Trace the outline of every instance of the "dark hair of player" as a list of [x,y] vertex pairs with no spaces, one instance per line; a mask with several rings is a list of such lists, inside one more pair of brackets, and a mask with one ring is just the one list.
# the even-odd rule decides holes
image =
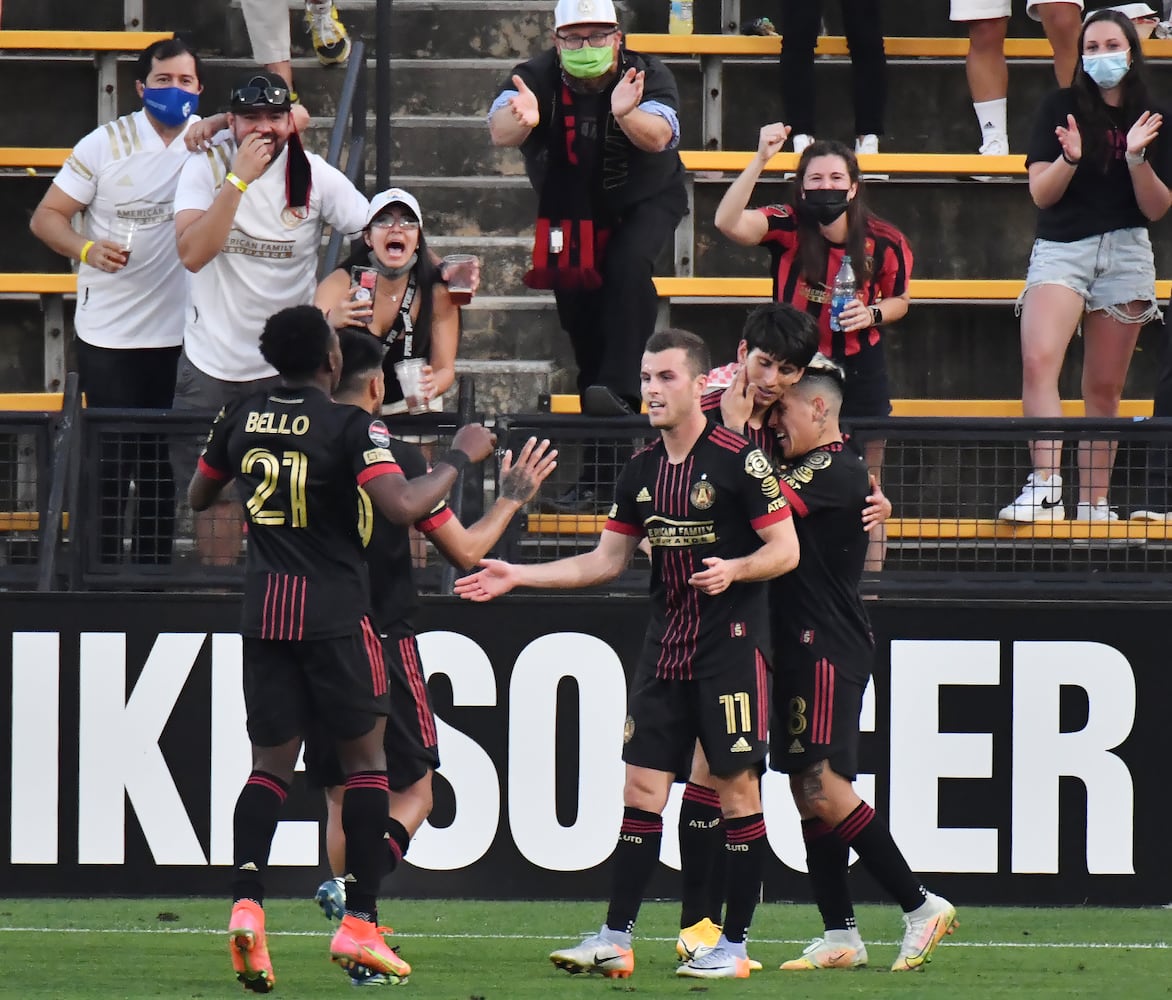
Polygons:
[[352,393],[365,381],[381,371],[386,347],[385,343],[370,333],[354,328],[343,328],[338,331],[339,340],[342,354],[342,374],[334,395],[342,395]]
[[687,356],[689,368],[693,377],[708,373],[711,367],[710,354],[706,344],[699,336],[689,331],[676,328],[668,328],[656,332],[649,338],[644,349],[646,353],[656,353],[675,348],[683,349]]
[[308,380],[318,373],[326,363],[330,348],[332,330],[319,308],[309,305],[300,305],[281,310],[268,318],[260,337],[260,351],[265,360],[285,378]]
[[153,61],[163,61],[186,54],[193,57],[196,80],[202,80],[200,57],[188,43],[178,36],[170,39],[163,39],[152,43],[139,53],[135,64],[134,77],[136,81],[145,83],[153,68]]
[[781,363],[789,363],[799,367],[805,367],[816,352],[819,340],[819,333],[816,320],[808,314],[786,303],[773,302],[756,307],[749,315],[742,330],[742,338],[750,351],[757,348]]

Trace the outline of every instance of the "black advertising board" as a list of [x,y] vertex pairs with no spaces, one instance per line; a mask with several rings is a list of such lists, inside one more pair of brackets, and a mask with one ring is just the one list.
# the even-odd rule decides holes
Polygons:
[[[913,866],[933,888],[964,902],[1154,904],[1172,900],[1172,878],[1163,859],[1163,779],[1172,688],[1162,627],[1169,611],[1158,605],[912,603],[884,601],[871,605],[879,645],[874,678],[864,706],[860,792],[883,812]],[[247,773],[235,600],[227,596],[87,595],[5,595],[0,602],[0,775],[0,894],[220,894],[228,884],[233,803]],[[431,600],[419,620],[421,650],[437,711],[442,762],[434,811],[393,882],[396,895],[498,898],[596,898],[606,894],[606,866],[620,818],[625,674],[639,648],[646,612],[640,599],[518,597],[486,606]],[[321,802],[297,782],[278,831],[269,882],[276,894],[306,894],[321,878]],[[766,899],[808,899],[801,839],[784,776],[769,772],[762,785],[772,856],[766,874]],[[676,895],[678,847],[668,835],[652,894]],[[864,874],[857,873],[857,896],[882,898]],[[678,785],[665,814],[665,830],[674,829]]]

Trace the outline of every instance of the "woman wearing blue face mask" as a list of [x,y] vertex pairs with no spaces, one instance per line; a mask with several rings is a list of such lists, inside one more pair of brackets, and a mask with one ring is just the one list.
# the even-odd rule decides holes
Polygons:
[[[1023,361],[1023,411],[1028,418],[1061,416],[1058,380],[1066,350],[1081,320],[1084,340],[1082,388],[1087,417],[1116,417],[1130,360],[1141,326],[1161,315],[1156,303],[1154,263],[1148,225],[1164,216],[1172,203],[1172,135],[1162,135],[1163,113],[1149,98],[1140,43],[1131,20],[1115,10],[1100,10],[1086,19],[1080,38],[1081,59],[1071,87],[1052,93],[1039,110],[1027,159],[1030,193],[1039,210],[1036,236],[1020,306]],[[999,512],[1002,520],[1023,523],[1064,519],[1059,441],[1032,442],[1033,470],[1018,498]],[[1078,452],[1079,485],[1075,519],[1098,522],[1118,519],[1107,498],[1116,445],[1107,441],[1081,441]]]

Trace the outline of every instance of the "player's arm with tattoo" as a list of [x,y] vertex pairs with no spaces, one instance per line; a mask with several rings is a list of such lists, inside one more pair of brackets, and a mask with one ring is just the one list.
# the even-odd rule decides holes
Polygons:
[[499,539],[513,516],[534,496],[542,483],[556,467],[557,449],[550,450],[550,441],[531,437],[524,445],[514,465],[512,451],[506,451],[500,469],[498,498],[484,516],[467,529],[453,517],[427,534],[429,538],[445,558],[455,566],[467,570],[473,569]]

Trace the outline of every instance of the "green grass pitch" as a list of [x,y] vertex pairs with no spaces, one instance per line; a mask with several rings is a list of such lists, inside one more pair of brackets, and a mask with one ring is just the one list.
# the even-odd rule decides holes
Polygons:
[[[767,904],[758,908],[749,950],[766,968],[747,981],[710,982],[676,979],[674,945],[678,907],[670,903],[647,903],[636,931],[636,972],[629,981],[567,976],[547,963],[547,952],[597,928],[606,906],[596,902],[385,901],[379,918],[398,931],[393,940],[414,969],[408,984],[390,989],[421,1000],[573,1000],[583,997],[617,1000],[621,996],[694,997],[702,994],[780,998],[911,997],[969,1000],[1006,997],[1121,997],[1130,1000],[1172,996],[1172,913],[1167,909],[1030,909],[959,907],[960,926],[923,973],[890,974],[902,926],[895,907],[861,906],[857,915],[872,962],[868,970],[782,974],[777,964],[796,955],[819,928],[815,909],[806,905]],[[0,900],[0,998],[208,998],[250,996],[233,979],[224,933],[229,905],[220,899],[188,898],[131,900]],[[313,998],[356,995],[344,974],[327,960],[330,925],[311,902],[273,899],[266,905],[270,947],[276,971],[276,997]]]

